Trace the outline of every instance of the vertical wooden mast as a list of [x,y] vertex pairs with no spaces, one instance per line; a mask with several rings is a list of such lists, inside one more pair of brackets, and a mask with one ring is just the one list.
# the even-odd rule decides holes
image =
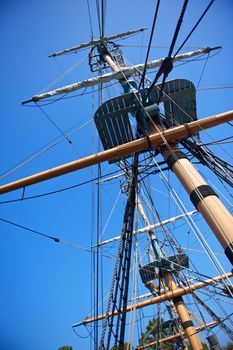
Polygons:
[[[188,160],[186,155],[182,152],[179,149],[173,142],[173,144],[165,142],[165,146],[161,150],[162,155],[178,178],[183,186],[190,196],[190,199],[195,207],[199,210],[206,221],[223,247],[226,255],[232,265],[233,263],[233,233],[232,229],[233,225],[233,217],[220,200],[214,190],[209,186],[189,160]],[[163,128],[150,119],[148,125],[151,133],[160,131],[162,138],[163,136]]]
[[170,145],[170,149],[162,150],[162,155],[171,167],[172,170],[176,175],[190,196],[190,198],[194,205],[201,213],[223,247],[226,255],[231,263],[233,264],[233,220],[232,216],[220,200],[215,192],[205,181],[196,169],[183,153],[178,148],[176,145]]

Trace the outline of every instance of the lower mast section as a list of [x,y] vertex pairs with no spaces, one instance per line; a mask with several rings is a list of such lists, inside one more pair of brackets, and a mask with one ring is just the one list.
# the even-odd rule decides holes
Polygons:
[[[183,299],[181,295],[172,299],[173,304],[177,314],[178,315],[183,329],[185,334],[188,339],[193,350],[202,350],[203,348],[202,344],[197,333],[193,323],[188,312]],[[164,283],[162,280],[162,283],[166,285],[171,293],[177,289],[177,286],[174,280],[173,276],[171,272],[160,269],[159,273],[161,274],[164,279]],[[152,248],[157,258],[162,258],[166,257],[164,253],[157,243],[155,233],[151,230],[148,232],[151,240]],[[143,209],[141,202],[138,199],[138,205],[139,211],[141,215],[146,226],[150,225],[149,221]]]

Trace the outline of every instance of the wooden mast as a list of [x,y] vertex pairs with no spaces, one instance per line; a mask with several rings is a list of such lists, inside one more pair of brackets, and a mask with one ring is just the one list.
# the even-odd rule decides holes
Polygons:
[[[203,349],[203,347],[200,340],[193,323],[190,317],[190,315],[184,303],[182,296],[171,299],[173,300],[174,306],[179,317],[185,334],[188,339],[193,350],[198,350]],[[164,273],[164,278],[169,291],[173,292],[174,291],[178,288],[174,280],[172,273],[168,271]],[[141,203],[139,199],[138,200],[138,208],[141,215],[146,226],[150,225],[149,221],[144,211]],[[151,239],[155,239],[156,238],[154,232],[151,230],[148,232]]]
[[172,145],[170,148],[162,152],[164,159],[172,163],[171,168],[178,178],[189,195],[191,200],[196,208],[199,210],[223,247],[226,255],[231,263],[233,265],[233,217],[220,200],[215,192],[205,181],[193,165],[180,150],[176,146]]

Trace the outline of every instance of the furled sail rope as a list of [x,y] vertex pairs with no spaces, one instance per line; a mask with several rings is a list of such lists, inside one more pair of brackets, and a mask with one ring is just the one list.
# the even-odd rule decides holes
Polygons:
[[[148,226],[144,226],[136,231],[133,232],[136,234],[138,234],[146,232],[151,229],[155,229],[162,226],[172,222],[172,223],[175,222],[175,221],[185,217],[186,216],[192,215],[198,213],[195,209],[194,211],[189,212],[186,214],[182,214],[175,217],[170,218],[165,220],[161,222],[160,221],[154,224],[152,224]],[[101,245],[112,243],[120,239],[120,236],[115,236],[117,237],[114,237],[105,241],[98,243]],[[147,205],[146,203],[147,207],[149,207],[148,203]],[[141,190],[142,192],[142,189]]]
[[[23,105],[33,101],[37,101],[44,99],[48,97],[52,97],[60,94],[69,93],[81,89],[85,87],[92,86],[98,84],[102,82],[106,83],[112,80],[118,80],[122,78],[122,74],[119,70],[119,72],[107,73],[100,77],[96,77],[71,84],[55,90],[49,91],[43,94],[34,96],[30,99],[22,102]],[[195,56],[208,52],[211,49],[205,48],[194,52],[190,52],[185,54],[178,55],[174,60],[175,61]],[[145,64],[138,64],[138,65],[131,67],[124,68],[124,74],[128,76],[132,76],[138,69],[143,70]],[[164,59],[159,60],[155,60],[148,63],[148,68],[159,67]]]
[[197,91],[208,90],[224,89],[232,89],[233,87],[233,85],[226,85],[224,86],[215,86],[196,88]]
[[[186,251],[186,250],[194,253],[206,253],[202,250],[189,247],[181,246],[182,249]],[[215,255],[224,256],[226,255],[223,253],[218,252],[214,252]]]

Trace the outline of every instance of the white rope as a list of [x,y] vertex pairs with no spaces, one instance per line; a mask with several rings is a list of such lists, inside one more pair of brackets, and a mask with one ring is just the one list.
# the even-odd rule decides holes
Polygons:
[[92,118],[80,126],[69,132],[63,136],[57,139],[41,150],[34,154],[28,157],[28,158],[1,175],[0,177],[0,181],[1,180],[7,177],[30,162],[55,146],[75,133],[87,125],[91,122],[93,122],[93,120]]
[[57,83],[59,82],[65,77],[69,74],[78,66],[85,60],[87,59],[88,55],[86,55],[77,62],[65,71],[53,81],[50,83],[39,92],[38,94],[41,94],[48,90],[49,88],[53,86]]
[[109,223],[115,209],[117,205],[119,198],[120,198],[121,190],[120,190],[115,201],[113,206],[110,212],[105,224],[101,234],[101,242],[102,240],[104,235]]

